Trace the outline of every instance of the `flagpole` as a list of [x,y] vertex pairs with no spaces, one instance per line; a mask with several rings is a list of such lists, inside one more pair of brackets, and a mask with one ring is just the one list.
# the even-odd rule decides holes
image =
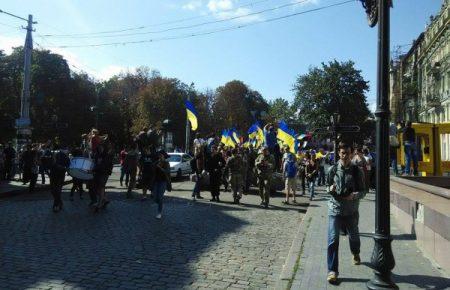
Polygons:
[[[185,153],[189,153],[190,143],[190,123],[188,119],[188,116],[186,116],[186,132],[185,149]],[[190,101],[190,96],[188,93],[187,98],[187,100]]]

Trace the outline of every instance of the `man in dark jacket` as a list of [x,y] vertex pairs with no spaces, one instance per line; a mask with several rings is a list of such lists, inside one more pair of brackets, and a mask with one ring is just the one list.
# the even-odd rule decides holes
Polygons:
[[412,124],[410,120],[406,123],[406,127],[403,132],[403,139],[404,149],[406,160],[406,166],[405,171],[407,175],[410,175],[411,160],[413,163],[413,174],[416,175],[418,174],[418,162],[417,158],[416,135],[415,130],[416,129],[412,128]]
[[358,166],[352,163],[350,158],[351,148],[346,144],[339,144],[339,161],[329,169],[327,179],[327,191],[330,196],[328,203],[328,214],[329,218],[327,259],[328,271],[327,281],[332,284],[336,283],[339,273],[338,268],[339,230],[343,227],[348,231],[350,247],[353,257],[353,265],[359,265],[361,261],[360,256],[360,241],[358,223],[359,225],[359,200],[365,197],[367,192],[364,180],[364,174]]

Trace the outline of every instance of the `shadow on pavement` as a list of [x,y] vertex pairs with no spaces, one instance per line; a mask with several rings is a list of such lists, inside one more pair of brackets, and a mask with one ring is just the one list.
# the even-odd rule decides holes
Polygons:
[[359,278],[355,278],[343,277],[341,278],[342,277],[338,278],[338,281],[336,285],[340,285],[340,284],[345,282],[354,283],[365,283],[369,281],[369,279]]
[[449,278],[418,275],[402,275],[392,274],[392,278],[395,283],[402,283],[416,286],[421,289],[431,289],[438,290],[449,289],[450,285],[450,280]]
[[107,210],[94,214],[87,210],[88,198],[71,203],[65,200],[65,209],[56,215],[50,211],[51,200],[36,200],[32,210],[20,203],[0,204],[0,236],[2,240],[0,246],[0,283],[3,289],[15,288],[20,289],[39,287],[43,285],[54,285],[92,289],[102,289],[134,287],[141,288],[181,288],[197,280],[203,271],[209,271],[208,265],[200,265],[200,270],[196,261],[224,235],[234,232],[248,223],[226,213],[230,211],[246,211],[246,207],[236,207],[200,202],[194,204],[188,200],[176,197],[168,197],[165,201],[164,215],[162,220],[155,220],[156,206],[152,201],[127,200],[123,199],[113,200]]
[[394,240],[416,240],[416,238],[415,234],[399,234],[395,235],[391,235],[391,236],[393,239]]

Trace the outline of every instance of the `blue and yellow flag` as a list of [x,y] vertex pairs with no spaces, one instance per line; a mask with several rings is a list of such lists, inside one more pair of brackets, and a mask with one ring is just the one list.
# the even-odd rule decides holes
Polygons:
[[291,152],[295,154],[295,132],[291,129],[288,126],[284,121],[280,121],[278,125],[278,127],[277,138],[282,141],[284,145],[288,145]]
[[231,128],[233,129],[229,130],[230,136],[234,142],[234,143],[239,144],[241,143],[240,135],[235,128]]
[[236,145],[236,144],[233,139],[231,130],[226,129],[222,131],[221,142],[222,143],[227,146],[230,147],[234,148]]
[[255,122],[249,129],[248,131],[249,137],[250,139],[254,139],[258,141],[258,143],[262,143],[264,140],[264,133],[259,124],[259,122]]
[[185,104],[187,113],[187,118],[190,122],[191,124],[191,128],[194,132],[197,129],[198,125],[197,117],[198,115],[193,105],[189,100],[185,100]]

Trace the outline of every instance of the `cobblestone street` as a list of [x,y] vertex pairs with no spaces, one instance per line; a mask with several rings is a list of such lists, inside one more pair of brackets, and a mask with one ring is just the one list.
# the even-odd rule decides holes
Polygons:
[[52,198],[49,192],[26,195],[0,200],[0,289],[7,289],[109,289],[113,288],[142,289],[178,289],[269,288],[274,286],[289,250],[295,232],[306,209],[306,199],[299,198],[303,205],[286,207],[281,204],[283,197],[279,194],[271,200],[272,208],[265,210],[259,207],[260,198],[254,194],[244,196],[242,206],[231,205],[231,193],[222,193],[222,203],[209,203],[209,193],[203,192],[204,200],[191,202],[190,195],[193,184],[186,180],[174,182],[174,191],[168,194],[165,201],[162,220],[155,220],[156,206],[151,200],[142,203],[138,197],[128,201],[117,180],[118,176],[115,172],[107,185],[112,201],[107,210],[94,214],[88,210],[88,195],[81,201],[76,194],[74,202],[68,201],[67,186],[64,192],[64,210],[56,215],[51,210]]

